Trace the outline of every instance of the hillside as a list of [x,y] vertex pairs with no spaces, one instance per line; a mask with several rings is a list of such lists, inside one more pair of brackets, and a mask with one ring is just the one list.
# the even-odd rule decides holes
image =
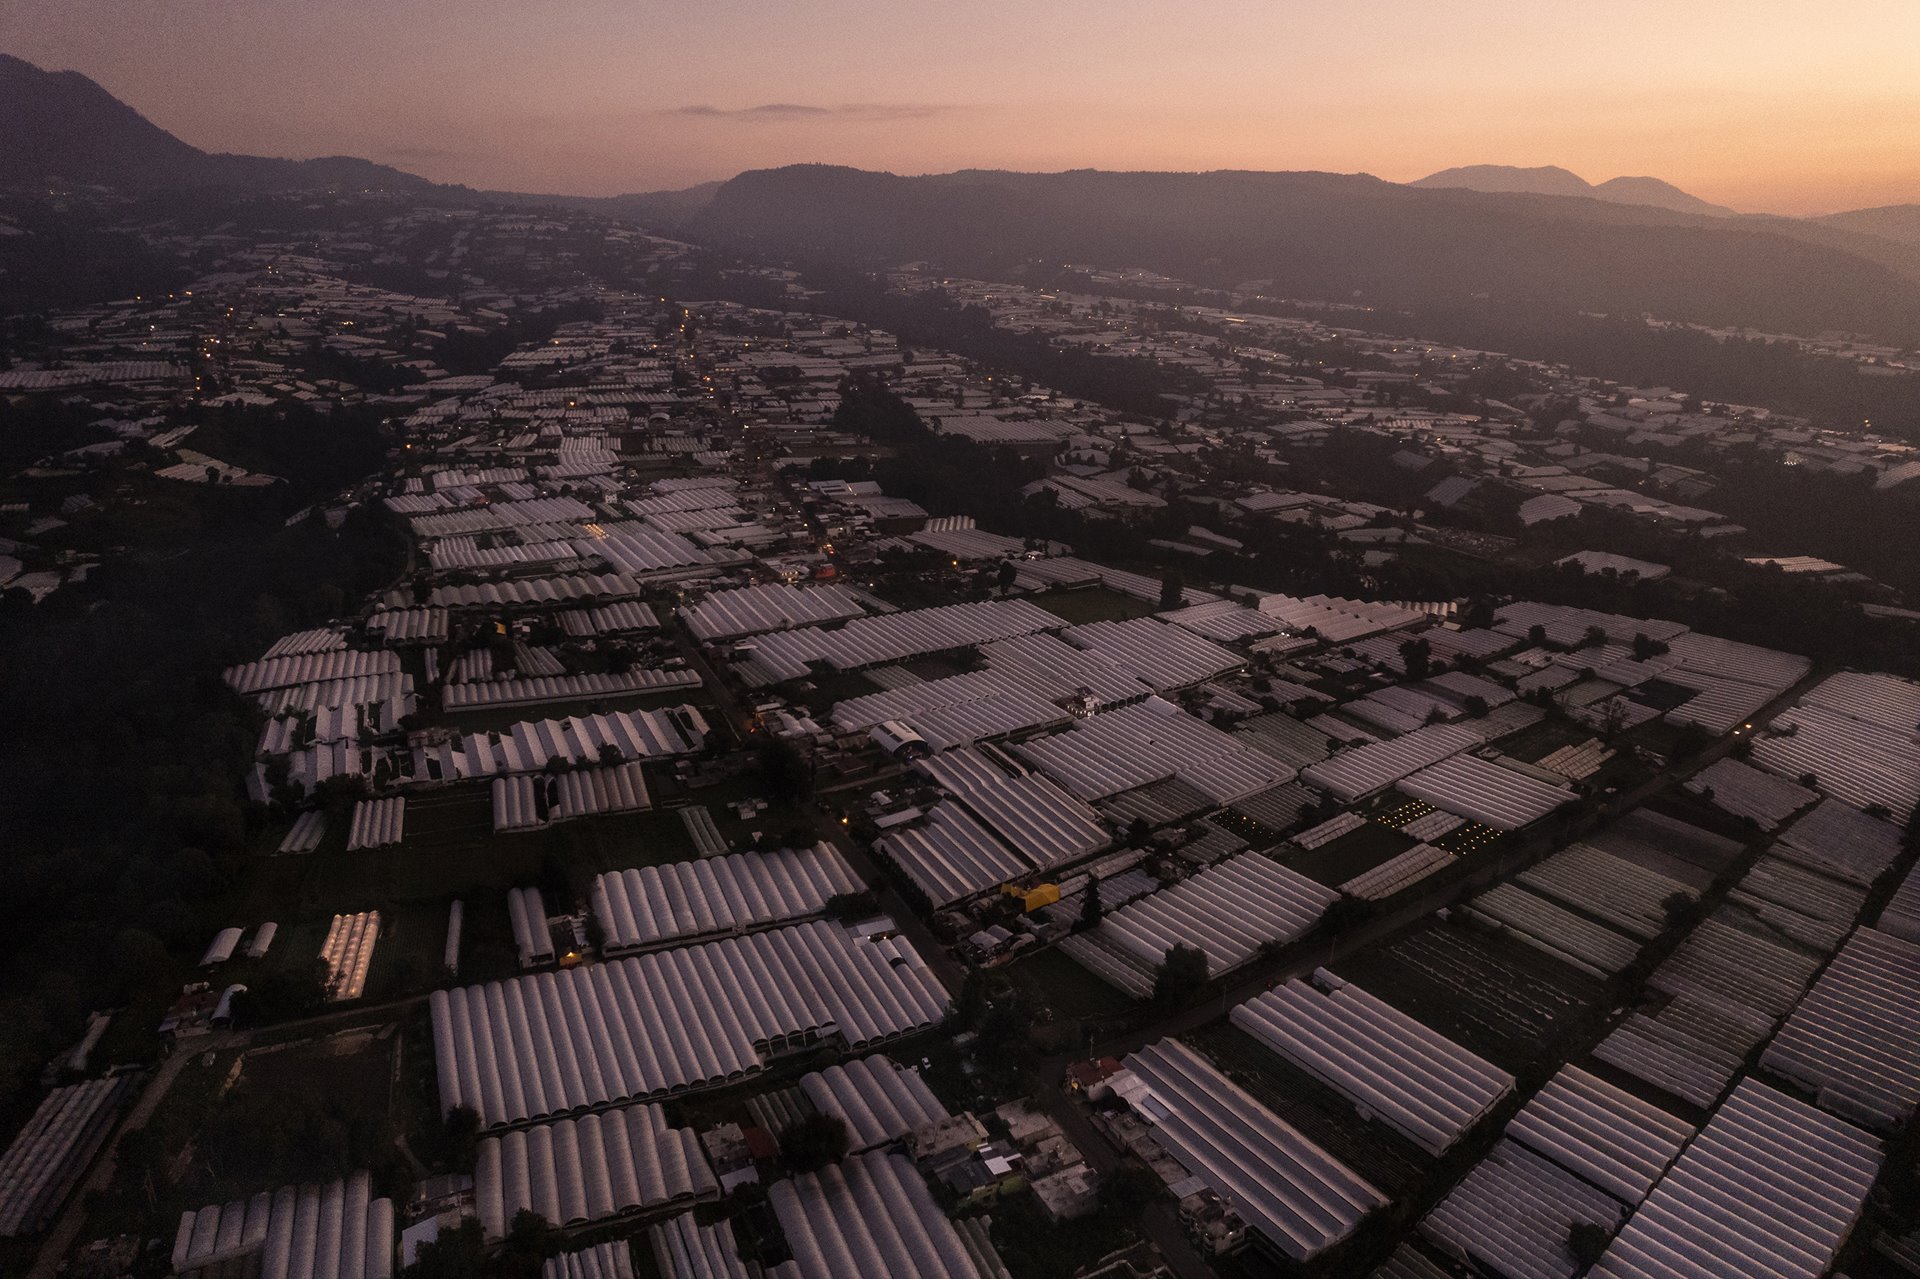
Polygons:
[[1920,286],[1891,268],[1830,244],[1808,244],[1765,223],[1711,218],[1601,201],[1412,187],[1363,176],[1316,173],[964,173],[914,178],[823,165],[748,172],[722,185],[687,225],[691,234],[720,243],[793,257],[875,266],[927,257],[961,271],[1006,268],[1036,258],[1136,265],[1216,285],[1268,278],[1279,292],[1396,305],[1454,302],[1472,297],[1798,331],[1848,328],[1905,339],[1920,332]]
[[1813,219],[1817,223],[1849,232],[1871,236],[1906,245],[1920,246],[1920,204],[1901,204],[1837,213]]
[[425,190],[434,184],[390,167],[347,156],[300,160],[206,153],[158,127],[90,79],[75,72],[46,72],[18,58],[0,54],[0,187],[34,186],[52,181],[140,190],[191,187],[220,187],[260,191],[331,188]]

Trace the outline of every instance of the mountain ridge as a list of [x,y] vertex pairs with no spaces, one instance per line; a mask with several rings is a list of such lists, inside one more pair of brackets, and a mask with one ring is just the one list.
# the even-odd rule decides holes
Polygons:
[[1294,294],[1393,305],[1460,304],[1477,298],[1798,332],[1840,329],[1920,336],[1920,271],[1906,272],[1840,247],[1833,228],[1783,230],[1785,220],[1722,218],[1597,200],[1410,186],[1363,175],[1252,172],[995,174],[911,177],[831,166],[809,165],[750,171],[723,184],[681,230],[696,239],[780,256],[873,268],[926,258],[956,271],[1006,270],[1032,260],[1121,262],[1225,288],[1248,279],[1271,279]]
[[301,160],[205,152],[163,129],[91,79],[76,71],[46,71],[13,55],[0,56],[0,181],[14,185],[55,181],[143,190],[204,186],[264,191],[349,186],[422,191],[436,184],[398,169],[354,157],[334,156]]
[[[1897,206],[1810,219],[1729,214],[1655,179],[1616,178],[1595,188],[1568,170],[1479,166],[1400,185],[1365,174],[1303,172],[1119,173],[1085,169],[1045,175],[979,168],[916,178],[823,164],[764,169],[682,190],[586,197],[478,191],[439,184],[376,162],[343,156],[301,160],[209,153],[178,139],[78,72],[50,72],[0,53],[0,184],[81,183],[144,191],[202,188],[262,192],[352,188],[449,195],[523,207],[572,207],[620,217],[716,243],[858,265],[932,258],[956,268],[1009,269],[1034,258],[1123,262],[1220,285],[1273,278],[1302,295],[1396,303],[1484,298],[1795,331],[1843,330],[1920,335],[1920,206]],[[1478,191],[1461,177],[1486,184],[1547,189]]]
[[1660,178],[1644,176],[1620,176],[1595,184],[1560,166],[1527,167],[1486,164],[1448,168],[1405,184],[1428,189],[1467,189],[1490,193],[1548,195],[1657,207],[1673,211],[1723,217],[1738,216],[1735,210],[1705,201]]

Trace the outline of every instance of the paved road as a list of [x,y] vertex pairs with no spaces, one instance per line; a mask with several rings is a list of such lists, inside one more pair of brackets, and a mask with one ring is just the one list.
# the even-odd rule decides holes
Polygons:
[[845,855],[853,869],[874,891],[882,910],[893,919],[899,931],[908,938],[950,995],[957,996],[966,976],[966,967],[954,960],[942,943],[936,938],[926,920],[906,902],[866,852],[838,825],[829,825],[826,838]]

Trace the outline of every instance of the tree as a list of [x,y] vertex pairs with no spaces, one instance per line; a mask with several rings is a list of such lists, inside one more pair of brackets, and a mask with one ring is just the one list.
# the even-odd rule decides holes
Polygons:
[[1164,1187],[1158,1177],[1136,1163],[1127,1162],[1102,1177],[1099,1193],[1101,1200],[1105,1205],[1115,1209],[1123,1220],[1133,1220],[1164,1192]]
[[316,957],[309,966],[273,970],[253,981],[248,989],[235,995],[230,1008],[236,1025],[248,1027],[312,1016],[319,1012],[325,1001],[325,984],[329,973],[326,961]]
[[1606,1251],[1612,1238],[1612,1232],[1607,1226],[1597,1223],[1579,1220],[1572,1221],[1567,1229],[1566,1250],[1579,1264],[1582,1270],[1595,1264]]
[[460,1105],[449,1110],[444,1117],[442,1136],[448,1163],[457,1169],[474,1167],[481,1124],[477,1111],[472,1106]]
[[504,1276],[537,1276],[546,1258],[557,1251],[559,1243],[549,1222],[540,1214],[530,1209],[521,1209],[513,1217],[508,1234],[497,1255],[495,1273]]
[[1169,611],[1181,608],[1184,603],[1184,582],[1178,571],[1170,571],[1164,577],[1161,584],[1159,607],[1160,611]]
[[1078,925],[1081,931],[1090,931],[1099,925],[1103,916],[1103,905],[1100,895],[1100,881],[1097,875],[1090,874],[1088,884],[1083,893]]
[[998,979],[997,974],[983,968],[968,968],[965,974],[956,1003],[956,1023],[962,1027],[977,1027],[990,1007]]
[[812,769],[797,747],[785,739],[769,738],[760,747],[758,753],[758,771],[764,794],[775,802],[788,805],[798,804],[806,798],[812,787]]
[[1407,677],[1413,680],[1423,679],[1429,674],[1431,667],[1431,643],[1425,638],[1414,638],[1403,642],[1398,648],[1406,669]]
[[601,767],[606,768],[618,767],[625,762],[625,755],[617,744],[610,742],[605,742],[600,748],[598,755],[598,762]]
[[1176,1006],[1183,1003],[1205,986],[1208,979],[1208,962],[1203,949],[1176,943],[1166,954],[1156,971],[1153,996],[1154,1001],[1163,1006]]
[[1632,642],[1632,652],[1636,660],[1644,661],[1656,656],[1664,655],[1670,651],[1670,647],[1666,642],[1653,639],[1643,633],[1636,633]]
[[1019,570],[1017,563],[1010,560],[1001,563],[997,576],[997,584],[1000,591],[1003,596],[1009,592],[1018,580]]
[[836,1115],[812,1113],[789,1125],[780,1132],[780,1165],[791,1173],[803,1173],[816,1171],[838,1161],[846,1153],[849,1143],[848,1129],[844,1120]]
[[1701,915],[1700,902],[1693,894],[1683,891],[1675,891],[1662,899],[1663,925],[1666,930],[1689,928]]
[[486,1255],[486,1244],[482,1225],[477,1217],[468,1217],[451,1229],[442,1229],[436,1238],[421,1245],[414,1261],[403,1273],[410,1279],[464,1279],[496,1273],[493,1263]]
[[1375,912],[1375,904],[1363,898],[1343,895],[1330,904],[1320,920],[1322,929],[1329,934],[1337,934],[1371,918]]

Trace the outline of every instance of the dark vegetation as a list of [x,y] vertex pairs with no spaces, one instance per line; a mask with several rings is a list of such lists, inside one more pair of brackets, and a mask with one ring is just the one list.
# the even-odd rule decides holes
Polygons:
[[1166,953],[1155,974],[1153,1001],[1164,1008],[1179,1007],[1205,986],[1208,976],[1208,961],[1203,951],[1195,947],[1177,944]]
[[784,1128],[779,1135],[781,1166],[788,1172],[798,1174],[816,1171],[838,1160],[846,1154],[850,1142],[846,1122],[835,1114],[811,1113]]
[[[169,250],[116,228],[108,210],[0,195],[0,214],[10,219],[24,234],[0,236],[0,317],[67,305],[167,292],[185,285],[192,277],[191,269]],[[5,352],[0,351],[0,367],[4,367]]]
[[[223,666],[251,659],[286,630],[327,620],[399,574],[406,550],[396,531],[371,507],[355,510],[336,534],[316,518],[286,526],[287,507],[316,493],[311,486],[238,491],[167,484],[135,474],[107,472],[91,481],[121,488],[119,501],[61,533],[82,549],[139,548],[109,556],[85,583],[66,585],[36,608],[9,592],[0,608],[0,765],[13,780],[0,814],[0,843],[10,855],[0,962],[17,975],[0,1010],[0,1099],[11,1106],[54,1051],[77,1037],[85,1014],[189,979],[186,966],[216,928],[235,922],[218,913],[220,896],[244,873],[248,839],[267,818],[238,789],[256,744],[256,715],[219,678]],[[326,480],[379,458],[380,444],[369,423],[349,416],[305,423],[321,440],[302,434],[289,419],[232,420],[219,426],[268,465]],[[301,461],[308,449],[329,454]]]

